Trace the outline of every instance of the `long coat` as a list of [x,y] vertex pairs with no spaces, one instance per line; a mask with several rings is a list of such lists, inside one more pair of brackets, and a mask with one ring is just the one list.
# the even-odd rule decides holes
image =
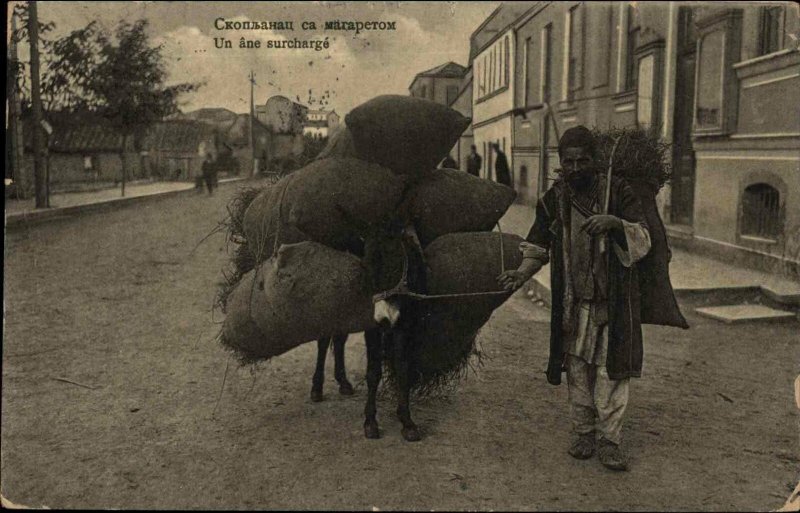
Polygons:
[[497,184],[498,183],[511,187],[512,187],[509,165],[506,157],[504,153],[498,152],[496,156],[495,167],[495,172]]
[[[571,225],[571,199],[569,189],[560,178],[537,203],[535,220],[526,241],[548,250],[550,255],[551,289],[552,296],[550,350],[547,372],[548,383],[559,385],[565,361],[564,324],[565,308],[564,294],[567,280],[565,276],[565,253],[564,242],[569,240]],[[636,264],[628,268],[622,264],[614,251],[608,250],[608,346],[606,366],[610,379],[617,380],[641,376],[643,352],[640,312],[639,284]],[[624,180],[612,178],[611,197],[609,213],[632,223],[646,223],[638,197]]]

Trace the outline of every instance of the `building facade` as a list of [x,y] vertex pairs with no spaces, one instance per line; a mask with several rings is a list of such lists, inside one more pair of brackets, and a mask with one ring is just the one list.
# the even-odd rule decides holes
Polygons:
[[[590,127],[655,127],[672,147],[672,182],[658,195],[659,206],[673,240],[725,259],[767,267],[795,265],[800,258],[800,72],[798,5],[787,3],[760,5],[749,3],[704,4],[684,2],[542,2],[515,20],[513,29],[516,45],[513,80],[514,115],[511,124],[515,184],[523,200],[533,204],[551,184],[558,166],[556,132],[581,124]],[[479,138],[477,126],[487,115],[477,113],[479,98],[476,94],[476,142]]]
[[450,105],[458,95],[462,85],[462,81],[466,71],[466,68],[454,62],[448,62],[433,68],[422,72],[416,75],[409,87],[410,96],[428,99],[444,105]]
[[327,138],[331,131],[339,126],[339,116],[335,111],[317,110],[309,110],[306,115],[306,119],[303,128],[303,135],[308,135],[317,138]]
[[495,155],[490,146],[496,143],[507,156],[513,179],[516,173],[511,150],[513,142],[513,118],[514,98],[516,87],[516,44],[514,21],[532,8],[530,3],[504,3],[499,6],[471,36],[470,65],[473,71],[472,94],[472,122],[473,142],[483,160],[482,164],[481,177],[489,179],[495,179],[494,167]]
[[[462,81],[458,95],[449,106],[460,113],[465,117],[472,118],[473,86],[473,78],[472,67],[467,69]],[[467,171],[467,157],[469,156],[471,147],[474,143],[472,124],[470,124],[461,135],[458,141],[450,154],[458,164],[459,169]]]

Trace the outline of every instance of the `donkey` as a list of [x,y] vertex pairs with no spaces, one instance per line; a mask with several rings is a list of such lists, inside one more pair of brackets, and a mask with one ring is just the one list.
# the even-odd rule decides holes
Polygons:
[[318,339],[318,349],[315,372],[312,378],[311,401],[315,402],[319,402],[323,400],[323,389],[325,366],[325,362],[329,345],[333,342],[334,366],[334,375],[335,379],[339,385],[339,394],[349,396],[354,394],[354,389],[351,383],[347,380],[344,356],[345,343],[348,337],[348,334],[338,334],[331,337],[325,337]]
[[[422,316],[420,301],[409,296],[409,292],[426,293],[425,266],[421,248],[412,224],[405,224],[400,235],[371,241],[367,257],[370,261],[374,286],[379,290],[389,290],[375,297],[374,317],[379,327],[365,332],[367,359],[367,376],[368,395],[365,411],[364,433],[367,439],[376,439],[381,436],[376,417],[377,411],[376,399],[378,387],[381,379],[384,360],[388,362],[396,384],[398,403],[396,413],[402,424],[401,434],[406,441],[421,441],[420,431],[411,418],[410,393],[415,383],[417,373],[413,355],[414,351],[416,324]],[[401,266],[404,270],[400,283],[386,286],[397,266],[397,256],[403,259]]]

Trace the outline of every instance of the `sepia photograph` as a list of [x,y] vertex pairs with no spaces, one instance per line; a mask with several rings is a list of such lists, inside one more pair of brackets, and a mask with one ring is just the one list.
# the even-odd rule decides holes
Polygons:
[[0,503],[7,509],[435,511],[800,511],[800,4],[789,1],[367,1],[29,1],[6,2],[7,84],[6,88],[2,378],[0,386]]

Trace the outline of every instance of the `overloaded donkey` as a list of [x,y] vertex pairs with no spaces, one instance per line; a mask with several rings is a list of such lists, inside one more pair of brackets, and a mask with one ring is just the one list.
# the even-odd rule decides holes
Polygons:
[[[374,290],[386,291],[375,297],[375,318],[380,328],[365,332],[367,359],[367,377],[368,395],[365,411],[364,433],[367,438],[375,439],[381,437],[376,417],[377,411],[376,399],[378,387],[382,376],[382,368],[385,360],[395,382],[398,402],[396,413],[403,426],[401,432],[406,441],[417,441],[421,439],[420,431],[411,418],[410,403],[410,392],[415,383],[417,373],[413,355],[416,324],[421,317],[421,305],[419,301],[409,296],[409,292],[424,294],[426,290],[425,265],[421,247],[412,224],[406,224],[401,228],[397,227],[388,237],[378,237],[368,242],[365,257],[372,276]],[[397,272],[402,269],[399,282]]]
[[[387,231],[373,230],[362,248],[352,253],[363,255],[373,290],[385,291],[376,295],[374,317],[379,326],[364,332],[367,357],[366,379],[368,392],[364,413],[365,417],[364,430],[366,438],[373,439],[381,438],[377,418],[377,394],[385,362],[395,383],[398,402],[396,413],[402,424],[401,435],[408,441],[417,441],[421,439],[420,431],[411,418],[410,403],[410,394],[417,376],[415,361],[413,357],[416,325],[421,316],[421,306],[419,301],[409,296],[409,292],[422,294],[426,292],[425,265],[421,247],[412,224],[395,220]],[[347,334],[341,334],[319,339],[316,367],[312,381],[311,400],[315,402],[321,401],[324,377],[324,368],[327,350],[332,340],[335,365],[335,377],[342,395],[353,395],[353,388],[346,377],[344,350]]]

